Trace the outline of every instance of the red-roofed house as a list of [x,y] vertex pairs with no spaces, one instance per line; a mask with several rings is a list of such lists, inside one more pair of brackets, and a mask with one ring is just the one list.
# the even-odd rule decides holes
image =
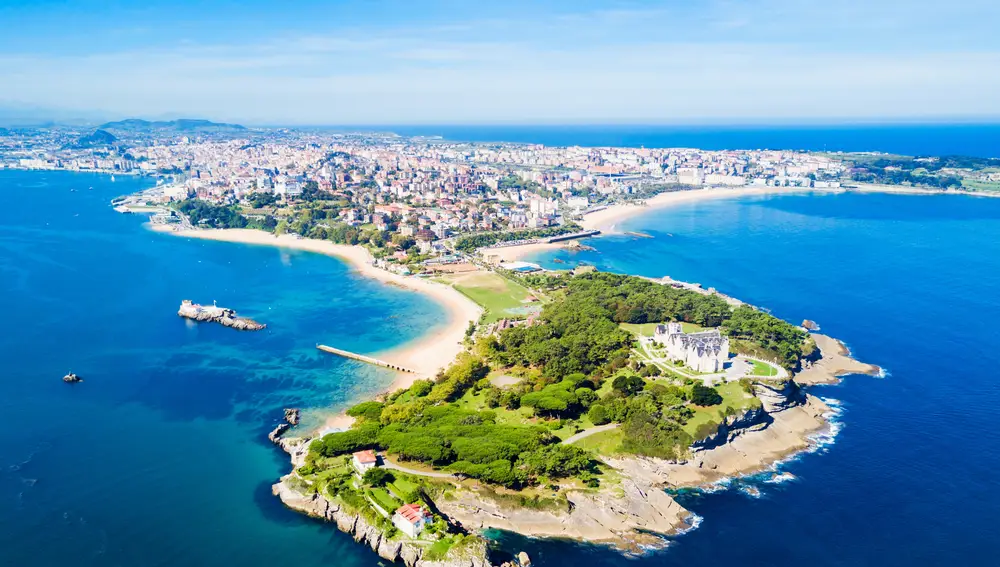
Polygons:
[[373,450],[363,450],[352,454],[352,464],[359,474],[363,474],[367,471],[377,466],[377,457]]
[[398,529],[412,538],[417,538],[425,526],[432,522],[433,518],[429,511],[420,504],[408,504],[399,508],[393,516],[392,521]]

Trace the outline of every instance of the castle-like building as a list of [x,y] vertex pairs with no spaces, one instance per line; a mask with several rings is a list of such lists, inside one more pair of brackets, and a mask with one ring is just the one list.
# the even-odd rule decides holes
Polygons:
[[721,372],[729,356],[729,338],[721,335],[718,329],[693,333],[684,333],[680,323],[669,323],[665,325],[658,325],[655,330],[653,339],[666,347],[667,353],[671,359],[680,360],[687,366],[698,372]]

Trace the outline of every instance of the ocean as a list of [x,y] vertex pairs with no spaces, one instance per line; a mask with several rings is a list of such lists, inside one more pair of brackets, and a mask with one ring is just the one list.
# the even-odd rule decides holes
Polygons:
[[[319,422],[322,409],[341,409],[390,385],[393,373],[322,353],[314,347],[319,342],[368,353],[396,347],[438,326],[445,310],[422,296],[362,278],[337,259],[301,252],[180,238],[146,231],[143,216],[116,214],[108,202],[149,184],[146,179],[65,173],[0,171],[0,292],[5,320],[0,350],[0,409],[0,565],[44,566],[265,565],[373,565],[373,557],[334,529],[285,509],[270,493],[270,485],[290,468],[287,457],[267,441],[266,433],[280,421],[283,407],[303,407],[305,426]],[[183,298],[230,307],[269,325],[263,332],[244,333],[212,324],[193,324],[176,316],[178,305]],[[85,380],[69,386],[60,380],[70,370]]]
[[964,155],[983,157],[1000,157],[1000,124],[944,124],[874,124],[780,126],[770,125],[720,126],[702,125],[555,125],[535,126],[513,125],[447,125],[375,126],[368,128],[377,131],[389,131],[406,136],[439,136],[452,141],[491,142],[511,142],[557,146],[602,146],[658,148],[683,147],[710,150],[745,149],[786,149],[823,152],[848,151],[874,151],[919,156]]
[[[138,189],[145,181],[89,175],[2,171],[0,180],[0,282],[7,320],[0,347],[0,406],[5,424],[0,430],[0,564],[43,566],[379,565],[379,558],[334,528],[287,511],[270,494],[270,484],[288,470],[287,457],[264,439],[287,406],[310,408],[307,419],[376,391],[391,381],[389,373],[315,352],[317,341],[367,351],[385,350],[416,337],[443,315],[440,308],[416,295],[358,277],[337,259],[274,249],[177,238],[145,231],[140,217],[115,214],[107,204],[112,197]],[[1000,506],[994,475],[1000,466],[1000,437],[993,413],[1000,403],[995,364],[1000,338],[993,328],[1000,310],[1000,199],[864,194],[792,194],[686,204],[649,212],[622,223],[654,237],[607,236],[586,241],[595,251],[547,254],[538,259],[553,268],[585,262],[608,270],[697,281],[763,307],[793,322],[812,318],[851,347],[859,359],[885,367],[885,377],[850,376],[840,385],[812,389],[840,409],[836,435],[827,436],[815,451],[781,465],[779,481],[771,474],[734,481],[727,489],[678,497],[701,518],[698,528],[669,540],[666,548],[630,558],[596,545],[497,535],[503,545],[528,551],[538,565],[828,566],[993,564],[1000,548],[994,517]],[[263,333],[242,333],[212,325],[189,325],[174,314],[182,298],[229,306],[270,325]],[[86,382],[69,386],[60,380],[67,371],[78,372]]]

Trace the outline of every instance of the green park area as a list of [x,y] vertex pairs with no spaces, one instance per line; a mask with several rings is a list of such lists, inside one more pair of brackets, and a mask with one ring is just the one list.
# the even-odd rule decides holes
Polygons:
[[540,304],[533,293],[521,284],[496,273],[485,271],[450,274],[435,277],[435,280],[452,286],[485,309],[484,323],[489,324],[504,318],[518,318],[540,310]]
[[[488,490],[492,498],[525,506],[564,506],[563,490],[617,490],[617,475],[604,459],[612,455],[675,459],[688,457],[692,444],[715,432],[724,419],[760,405],[749,379],[713,387],[653,367],[636,356],[635,333],[652,332],[656,321],[685,320],[700,328],[723,327],[730,336],[791,367],[798,362],[807,338],[801,329],[747,306],[733,308],[717,297],[699,294],[629,276],[592,272],[586,274],[546,276],[543,283],[547,298],[537,324],[474,337],[472,345],[444,372],[376,401],[362,402],[347,412],[357,420],[348,431],[329,434],[313,442],[298,475],[318,491],[355,506],[376,501],[381,508],[417,498],[425,501],[476,484],[480,497]],[[476,273],[450,277],[453,284],[493,309],[509,308],[534,292],[501,276]],[[392,478],[374,478],[369,470],[360,486],[345,465],[347,456],[361,449],[375,449],[417,476],[391,473]],[[489,287],[501,293],[501,298],[482,296]]]

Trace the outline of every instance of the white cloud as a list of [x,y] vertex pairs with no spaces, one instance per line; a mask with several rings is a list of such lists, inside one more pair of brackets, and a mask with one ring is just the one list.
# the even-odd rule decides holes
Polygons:
[[[902,9],[846,0],[816,9],[816,4],[783,0],[756,0],[745,2],[713,2],[708,9],[601,11],[536,19],[451,23],[424,29],[342,29],[301,36],[280,34],[239,45],[184,44],[173,48],[86,54],[0,56],[0,83],[5,84],[5,96],[47,106],[113,109],[123,115],[185,114],[261,123],[364,123],[544,121],[683,121],[740,119],[895,118],[997,115],[994,102],[1000,90],[1000,49],[982,37],[966,40],[945,28],[931,38],[921,34],[928,25],[929,0],[916,0]],[[974,0],[942,17],[941,23],[968,14]],[[872,31],[908,27],[916,34],[874,35]]]

